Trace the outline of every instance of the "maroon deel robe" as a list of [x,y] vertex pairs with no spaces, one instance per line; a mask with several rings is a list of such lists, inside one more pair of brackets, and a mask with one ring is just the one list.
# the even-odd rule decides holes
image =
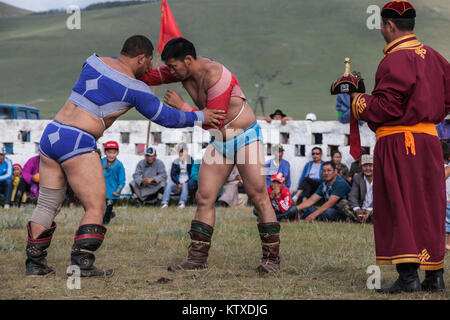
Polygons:
[[[443,268],[445,249],[445,226],[446,204],[445,181],[442,150],[438,137],[429,133],[412,133],[415,150],[405,148],[406,136],[403,131],[378,138],[374,152],[373,221],[377,264],[391,264],[411,262],[420,263],[421,269],[434,270]],[[422,45],[413,34],[395,40],[384,49],[385,57],[381,62],[376,74],[375,88],[371,95],[357,94],[352,101],[352,112],[357,119],[367,121],[370,128],[375,131],[394,126],[412,126],[424,123],[434,129],[431,124],[440,123],[450,110],[450,64],[432,48]]]

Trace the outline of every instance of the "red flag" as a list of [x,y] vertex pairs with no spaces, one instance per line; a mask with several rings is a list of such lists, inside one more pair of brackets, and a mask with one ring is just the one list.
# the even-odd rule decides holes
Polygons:
[[162,52],[166,43],[172,39],[182,36],[180,32],[167,2],[167,0],[161,0],[161,16],[160,33],[158,46],[156,51]]

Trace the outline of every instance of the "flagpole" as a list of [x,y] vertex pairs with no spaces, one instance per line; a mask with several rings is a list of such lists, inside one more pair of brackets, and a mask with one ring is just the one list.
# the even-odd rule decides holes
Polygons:
[[[147,133],[146,146],[146,150],[149,146],[150,139],[151,125],[151,120],[148,121]],[[156,51],[156,61],[155,68],[157,68],[159,63],[160,52],[158,51]],[[155,95],[156,90],[156,86],[153,86],[152,89],[153,95]]]

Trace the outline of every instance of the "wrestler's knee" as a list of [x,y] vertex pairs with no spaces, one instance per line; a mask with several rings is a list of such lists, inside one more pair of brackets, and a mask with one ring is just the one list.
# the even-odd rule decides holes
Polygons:
[[200,207],[213,207],[215,202],[215,197],[216,199],[217,195],[212,195],[208,192],[206,192],[202,190],[198,190],[196,194],[196,198],[197,206]]
[[39,191],[39,195],[37,205],[30,220],[46,228],[50,227],[54,219],[61,209],[61,205],[65,197],[66,189],[65,187],[61,189],[51,189],[41,186]]

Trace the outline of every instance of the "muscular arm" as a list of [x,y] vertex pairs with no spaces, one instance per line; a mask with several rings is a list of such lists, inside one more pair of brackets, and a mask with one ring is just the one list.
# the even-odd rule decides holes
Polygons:
[[138,80],[142,81],[148,85],[150,86],[154,86],[164,84],[179,82],[180,80],[172,75],[168,66],[161,66],[156,68],[152,68],[151,70],[146,73],[140,78]]

